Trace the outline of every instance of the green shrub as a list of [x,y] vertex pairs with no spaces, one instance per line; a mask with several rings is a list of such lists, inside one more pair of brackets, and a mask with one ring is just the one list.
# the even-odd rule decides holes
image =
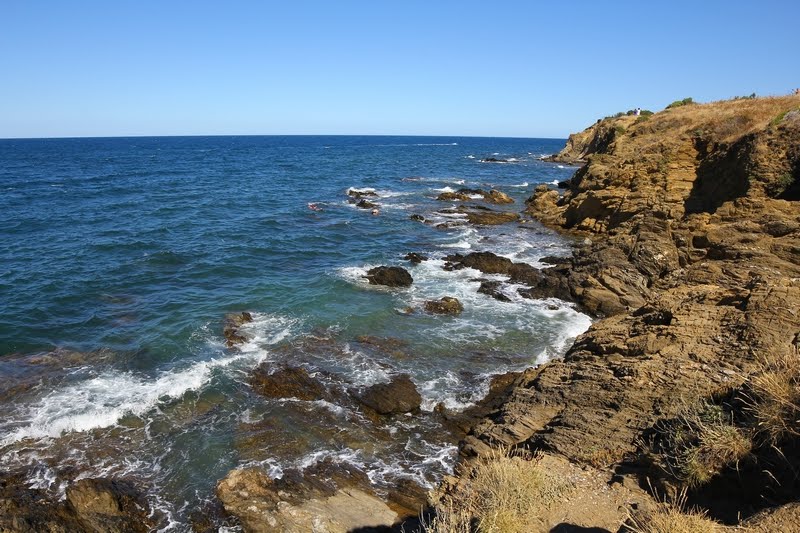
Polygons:
[[680,107],[682,106],[695,104],[695,103],[691,97],[688,97],[681,100],[677,100],[673,102],[666,107],[666,109],[670,109]]

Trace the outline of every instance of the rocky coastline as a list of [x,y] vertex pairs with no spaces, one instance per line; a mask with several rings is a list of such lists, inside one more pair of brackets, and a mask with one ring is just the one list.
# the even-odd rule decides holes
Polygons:
[[[449,531],[455,503],[462,524],[480,525],[482,501],[473,499],[482,468],[502,455],[547,472],[549,492],[529,491],[528,499],[539,499],[533,516],[506,531],[662,531],[642,528],[666,506],[679,514],[696,508],[713,528],[735,527],[754,532],[799,528],[800,459],[800,360],[800,96],[729,101],[679,107],[650,115],[607,118],[570,137],[565,149],[547,160],[581,166],[562,192],[541,184],[521,211],[491,210],[470,200],[502,205],[514,202],[498,190],[465,189],[442,194],[441,201],[464,202],[452,211],[465,214],[465,223],[483,225],[522,223],[534,219],[575,239],[573,256],[545,258],[543,269],[485,252],[447,255],[444,270],[470,268],[508,280],[480,279],[479,293],[506,302],[510,290],[525,298],[556,298],[574,303],[597,320],[560,359],[526,371],[495,376],[487,397],[466,412],[452,412],[440,405],[431,415],[460,445],[457,471],[430,494],[413,482],[402,481],[378,494],[362,471],[323,460],[308,468],[285,471],[277,481],[256,465],[235,469],[217,483],[216,503],[195,513],[194,531],[210,531],[223,522],[251,531]],[[0,531],[148,531],[161,519],[135,487],[122,480],[76,478],[65,488],[65,499],[57,502],[13,476],[0,477]],[[406,374],[385,383],[355,389],[303,366],[277,366],[263,363],[247,379],[254,392],[266,398],[295,399],[353,406],[370,422],[376,439],[391,439],[381,421],[420,413],[420,394]],[[709,411],[727,430],[748,440],[739,453],[725,457],[703,448]],[[786,377],[786,404],[774,410],[784,429],[769,431],[759,409],[766,409],[762,384],[771,373]],[[366,272],[367,283],[400,290],[414,284],[412,273],[400,266],[380,266]],[[246,310],[223,318],[222,333],[232,351],[247,341],[246,325],[254,319]],[[447,296],[406,311],[457,316],[463,308],[458,299]],[[365,337],[355,340],[367,348],[403,354],[403,346],[392,339]],[[366,210],[380,206],[376,193],[350,190],[350,200]],[[702,476],[687,469],[685,457],[702,456]],[[414,266],[428,258],[410,251],[404,259]],[[266,438],[265,428],[253,428],[255,440]],[[428,223],[420,214],[411,219]]]

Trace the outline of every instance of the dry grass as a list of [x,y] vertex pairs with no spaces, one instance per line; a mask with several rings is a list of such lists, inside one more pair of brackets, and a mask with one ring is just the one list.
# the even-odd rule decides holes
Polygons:
[[800,96],[791,95],[776,97],[764,97],[722,101],[702,104],[676,107],[654,114],[649,121],[636,125],[643,133],[676,130],[692,136],[709,136],[717,142],[730,142],[742,136],[768,127],[779,116],[800,105]]
[[540,456],[527,454],[507,454],[496,452],[487,457],[480,459],[466,483],[453,494],[445,497],[435,505],[436,517],[425,527],[425,531],[433,533],[465,533],[477,531],[483,533],[519,533],[536,531],[541,528],[538,518],[541,512],[560,497],[569,486],[546,472],[540,465]]
[[728,529],[720,524],[708,518],[704,512],[696,510],[683,510],[682,502],[672,504],[664,502],[658,505],[655,511],[629,517],[629,521],[625,528],[632,533],[720,533]]
[[747,409],[754,419],[756,432],[772,444],[777,444],[791,437],[800,436],[800,361],[796,355],[787,355],[772,361],[762,363],[761,369],[751,378]]
[[705,403],[689,409],[675,421],[663,429],[664,440],[658,453],[665,462],[665,466],[675,477],[683,482],[689,487],[696,487],[706,484],[727,468],[738,467],[739,462],[750,455],[754,445],[750,431],[746,428],[737,427],[730,416],[718,405]]
[[736,465],[751,452],[753,445],[751,438],[742,430],[728,422],[718,421],[710,423],[701,423],[698,427],[698,444],[688,448],[683,454],[680,467],[689,486],[699,486],[707,483],[726,468],[732,465]]

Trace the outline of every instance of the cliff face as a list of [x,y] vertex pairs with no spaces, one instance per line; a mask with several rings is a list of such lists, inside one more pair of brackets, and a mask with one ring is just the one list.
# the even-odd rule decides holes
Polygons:
[[623,116],[603,119],[582,131],[570,135],[564,148],[558,153],[544,159],[548,161],[572,164],[580,164],[585,162],[588,157],[593,154],[606,151],[616,138],[624,133],[628,127],[634,123],[638,117],[632,116]]
[[[573,298],[590,311],[605,317],[578,339],[563,359],[525,372],[506,405],[475,428],[462,447],[466,456],[485,454],[492,446],[521,446],[563,456],[575,463],[630,472],[640,468],[644,442],[660,423],[680,417],[686,408],[729,393],[747,381],[763,361],[796,359],[800,314],[800,96],[722,102],[669,109],[646,118],[625,117],[630,123],[601,146],[603,122],[573,137],[563,153],[589,154],[587,163],[576,173],[564,197],[542,185],[529,200],[526,212],[552,227],[587,237],[569,261],[552,269],[568,286]],[[796,498],[796,484],[785,483],[774,500]],[[760,504],[731,501],[744,516],[757,510]],[[756,474],[747,483],[770,483]],[[725,516],[725,511],[708,504],[714,515]]]

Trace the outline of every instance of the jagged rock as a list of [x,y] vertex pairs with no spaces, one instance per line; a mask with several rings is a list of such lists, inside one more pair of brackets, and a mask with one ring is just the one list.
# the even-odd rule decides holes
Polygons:
[[405,255],[404,258],[414,264],[418,264],[429,259],[427,256],[414,252],[411,252]]
[[326,387],[317,379],[309,375],[308,371],[301,367],[282,367],[271,372],[270,363],[262,363],[252,373],[249,380],[251,385],[256,392],[268,398],[296,398],[302,400],[313,401],[323,399],[327,397]]
[[391,415],[412,412],[419,409],[421,402],[421,397],[410,377],[406,374],[402,374],[393,378],[390,382],[375,384],[355,394],[355,398],[364,405],[381,415]]
[[514,203],[514,200],[507,194],[497,190],[493,189],[487,192],[483,193],[484,199],[489,202],[499,204],[507,204]]
[[503,286],[503,282],[499,281],[487,281],[482,282],[477,292],[488,295],[500,301],[509,302],[511,301],[511,298],[502,292],[501,292],[500,288]]
[[242,325],[252,322],[253,318],[250,312],[243,311],[239,313],[231,313],[225,316],[223,323],[223,335],[229,348],[248,341],[246,337],[239,332]]
[[425,302],[425,310],[430,313],[437,314],[459,315],[463,310],[463,306],[457,298],[445,296],[438,300]]
[[413,279],[409,272],[402,267],[388,266],[380,266],[371,269],[367,272],[366,277],[370,284],[379,285],[383,285],[391,287],[408,287],[412,285]]
[[131,532],[136,533],[149,531],[155,527],[158,517],[151,512],[146,500],[132,485],[124,481],[101,478],[88,478],[73,482],[67,487],[65,499],[61,501],[52,498],[43,491],[29,488],[22,477],[6,476],[0,479],[0,531],[11,533],[37,533],[43,531],[62,533],[78,531],[121,533]]
[[411,214],[409,218],[412,220],[421,222],[425,222],[426,221],[425,217],[419,214]]

